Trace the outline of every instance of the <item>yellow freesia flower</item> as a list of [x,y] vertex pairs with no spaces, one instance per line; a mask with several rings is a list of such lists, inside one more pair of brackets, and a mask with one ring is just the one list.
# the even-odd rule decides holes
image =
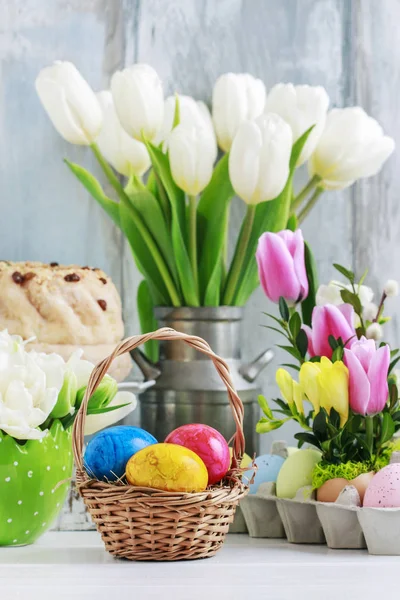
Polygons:
[[303,399],[304,396],[303,391],[299,383],[294,380],[288,372],[285,369],[281,368],[276,371],[276,381],[280,389],[282,395],[290,407],[295,406],[299,414],[304,414]]
[[301,368],[299,377],[302,390],[314,408],[316,415],[322,406],[329,414],[333,407],[340,416],[340,425],[342,426],[347,422],[349,409],[348,386],[348,381],[349,377],[347,368],[342,361],[337,361],[333,363],[326,357],[321,357],[321,363],[311,362],[304,363]]

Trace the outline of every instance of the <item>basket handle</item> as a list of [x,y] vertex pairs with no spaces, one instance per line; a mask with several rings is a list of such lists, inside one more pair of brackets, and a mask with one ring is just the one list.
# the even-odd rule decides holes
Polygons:
[[83,455],[84,433],[87,406],[90,398],[97,388],[115,358],[132,350],[150,340],[171,341],[181,340],[190,346],[208,356],[212,361],[221,379],[226,386],[236,427],[236,432],[233,437],[232,470],[238,468],[242,457],[244,453],[245,443],[243,431],[243,420],[244,410],[242,402],[234,387],[229,368],[226,362],[212,351],[209,345],[202,338],[178,332],[171,328],[162,328],[156,331],[145,334],[130,337],[119,343],[111,354],[96,365],[91,373],[83,400],[77,414],[73,427],[72,439],[74,456],[77,469],[81,476],[87,478],[83,466]]

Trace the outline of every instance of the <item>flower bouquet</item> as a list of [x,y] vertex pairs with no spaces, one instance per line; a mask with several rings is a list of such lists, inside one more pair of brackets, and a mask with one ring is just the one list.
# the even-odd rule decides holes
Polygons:
[[[398,349],[392,349],[382,340],[385,323],[390,320],[384,313],[387,299],[398,294],[398,283],[392,280],[386,283],[378,304],[373,303],[373,291],[364,285],[367,272],[358,281],[353,272],[338,264],[333,265],[343,279],[319,287],[311,299],[308,291],[315,287],[315,273],[304,261],[304,244],[300,230],[294,233],[286,231],[279,234],[266,234],[260,241],[257,253],[261,282],[268,297],[279,304],[279,316],[267,315],[274,325],[268,325],[286,339],[280,347],[291,356],[291,361],[277,370],[276,379],[282,396],[274,401],[278,408],[272,410],[264,396],[258,400],[264,414],[257,426],[257,432],[264,433],[278,428],[292,419],[304,430],[295,435],[300,448],[306,443],[314,449],[301,450],[286,460],[277,478],[276,487],[278,506],[289,541],[321,542],[324,534],[330,547],[362,547],[365,543],[359,520],[365,519],[365,509],[400,508],[400,488],[395,481],[400,465],[388,463],[397,447],[393,438],[400,427],[400,407],[395,367],[400,358]],[[278,297],[273,267],[278,261],[286,276],[281,278],[281,292]],[[304,530],[316,525],[314,539],[304,539]],[[286,248],[296,246],[295,260],[290,259]],[[375,539],[366,542],[374,549]],[[299,520],[299,504],[303,513]],[[294,378],[287,369],[297,373]],[[318,527],[317,513],[322,526]]]
[[[66,362],[56,354],[44,354],[26,350],[22,338],[10,335],[4,330],[0,335],[0,546],[30,544],[46,531],[62,508],[68,489],[73,467],[71,432],[73,423],[82,400],[93,367],[92,363],[81,359],[79,351]],[[135,408],[137,398],[129,392],[118,392],[116,380],[107,375],[90,400],[85,433],[90,434],[122,418]]]
[[[144,279],[138,290],[138,308],[143,332],[155,329],[153,306],[243,306],[259,284],[255,256],[258,238],[265,231],[277,232],[289,226],[294,229],[305,218],[325,189],[343,189],[359,178],[376,174],[395,147],[393,140],[384,135],[379,125],[359,107],[328,110],[329,98],[325,90],[319,87],[278,84],[267,95],[264,83],[248,74],[224,74],[216,82],[212,97],[212,116],[204,103],[182,94],[165,98],[161,80],[149,65],[137,64],[116,73],[111,78],[111,90],[95,94],[72,63],[58,62],[41,71],[36,82],[37,92],[56,129],[69,142],[90,147],[116,195],[116,199],[109,197],[94,176],[82,167],[67,160],[68,167],[127,237],[137,266]],[[235,193],[246,203],[247,209],[232,256],[228,262],[228,229],[230,205]],[[295,171],[307,161],[311,178],[306,186],[295,195],[293,187]],[[152,341],[145,347],[151,359],[157,357],[156,345]],[[221,151],[218,160],[217,143]]]

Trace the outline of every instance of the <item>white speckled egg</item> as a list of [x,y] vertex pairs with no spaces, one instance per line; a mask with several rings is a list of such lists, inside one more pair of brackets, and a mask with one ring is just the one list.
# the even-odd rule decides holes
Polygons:
[[298,490],[304,486],[308,486],[312,484],[312,473],[315,466],[321,459],[321,452],[311,449],[301,450],[289,456],[283,464],[278,474],[276,490],[277,496],[283,498],[294,498]]
[[400,508],[400,462],[388,465],[375,474],[368,486],[365,493],[363,506],[367,507],[386,508]]

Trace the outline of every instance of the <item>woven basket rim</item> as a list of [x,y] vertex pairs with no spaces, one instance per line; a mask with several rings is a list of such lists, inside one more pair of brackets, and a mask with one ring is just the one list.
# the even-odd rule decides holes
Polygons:
[[[240,464],[245,448],[245,442],[243,428],[244,406],[235,389],[227,362],[213,352],[208,343],[200,337],[182,333],[167,327],[149,333],[130,337],[119,343],[111,354],[95,366],[90,376],[83,400],[77,414],[73,427],[73,450],[77,471],[77,478],[80,490],[87,485],[93,487],[93,480],[89,476],[84,468],[83,459],[84,431],[87,406],[90,398],[99,385],[114,359],[119,356],[131,351],[150,340],[176,341],[180,340],[201,352],[211,359],[220,377],[227,389],[228,396],[234,419],[236,431],[233,436],[233,442],[231,466],[225,478],[231,481],[241,483],[241,472]],[[120,485],[114,483],[98,482],[114,490],[120,488]],[[135,485],[130,487],[135,489]]]

